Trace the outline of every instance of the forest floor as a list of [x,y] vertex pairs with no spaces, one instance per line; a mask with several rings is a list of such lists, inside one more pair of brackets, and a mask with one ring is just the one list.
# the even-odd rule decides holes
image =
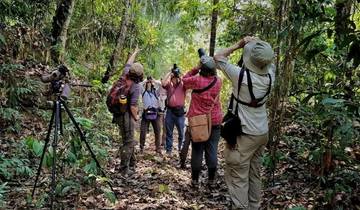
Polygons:
[[[114,189],[118,196],[118,201],[111,203],[104,195],[100,189],[106,187],[106,183],[86,184],[83,179],[83,172],[79,171],[75,178],[81,185],[80,191],[76,192],[68,191],[65,195],[57,197],[55,205],[62,209],[227,209],[229,198],[224,180],[224,163],[222,152],[224,146],[221,140],[219,155],[218,188],[212,191],[208,190],[206,186],[206,170],[202,170],[201,181],[201,187],[197,190],[193,190],[190,186],[190,169],[189,158],[187,162],[188,169],[184,170],[180,169],[177,151],[174,151],[171,157],[164,155],[160,156],[154,152],[153,135],[148,135],[145,151],[141,155],[137,149],[137,163],[136,172],[130,176],[125,178],[118,173],[118,169],[120,162],[118,151],[119,145],[115,142],[109,151],[110,161],[104,168],[112,181]],[[269,187],[264,187],[262,209],[312,209],[321,205],[325,192],[320,190],[316,179],[312,179],[310,173],[305,164],[290,159],[282,162],[274,174],[273,182],[269,183],[272,178],[271,173],[262,171],[263,182]],[[29,179],[11,183],[13,190],[9,191],[6,199],[7,209],[14,209],[35,208],[29,204],[25,198],[29,197],[34,179]],[[44,183],[50,183],[50,172],[45,170],[37,190],[41,194],[46,194]],[[337,197],[337,202],[341,201],[346,202],[353,198],[345,198],[340,193]],[[282,143],[280,150],[289,151],[286,145]],[[60,171],[59,177],[64,176]],[[190,148],[188,157],[192,153]],[[355,205],[359,210],[359,203]]]

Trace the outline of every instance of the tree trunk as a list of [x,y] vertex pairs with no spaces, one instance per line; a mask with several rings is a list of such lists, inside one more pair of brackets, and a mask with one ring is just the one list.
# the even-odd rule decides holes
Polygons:
[[[344,99],[352,102],[355,96],[355,92],[353,88],[356,86],[353,77],[353,72],[356,68],[357,60],[352,55],[352,50],[356,44],[358,45],[357,41],[353,39],[350,35],[355,32],[354,28],[351,26],[356,24],[350,20],[351,15],[351,11],[353,0],[342,0],[344,1],[337,0],[335,4],[336,13],[335,20],[335,38],[334,42],[336,47],[336,53],[344,58],[343,59],[338,72],[343,72],[346,79],[344,89]],[[352,58],[354,62],[352,66],[348,66],[346,63],[350,61]],[[351,110],[354,111],[358,108],[355,107],[350,107]],[[355,41],[350,45],[349,40]],[[358,51],[359,45],[358,47],[354,52]]]
[[56,10],[55,16],[53,17],[52,30],[51,57],[54,62],[54,63],[58,64],[62,62],[63,62],[65,49],[66,46],[67,34],[68,29],[71,18],[73,11],[75,0],[61,0]]
[[212,56],[214,55],[216,40],[216,31],[217,27],[218,11],[217,5],[218,5],[219,0],[213,0],[213,7],[214,7],[212,12],[211,27],[210,44],[209,51],[209,55]]
[[125,0],[123,1],[124,5],[124,8],[122,17],[121,22],[120,29],[117,35],[116,45],[110,58],[108,66],[103,78],[102,79],[102,83],[106,83],[109,79],[118,66],[118,62],[120,57],[120,55],[124,47],[125,38],[126,38],[130,15],[130,0]]
[[[279,40],[280,36],[279,35],[280,31],[278,31],[277,43],[279,44],[279,48],[282,46],[287,47],[282,51],[280,49],[276,49],[277,53],[279,53],[277,56],[276,65],[278,69],[276,69],[276,75],[277,77],[273,94],[271,100],[270,118],[269,137],[269,144],[270,152],[273,164],[272,166],[272,170],[275,170],[277,161],[276,154],[281,137],[281,131],[285,109],[285,103],[287,99],[288,93],[293,72],[295,64],[295,57],[298,52],[297,45],[300,28],[290,30],[287,36],[284,41]],[[294,11],[296,6],[296,1],[292,0],[284,2],[280,0],[278,11],[277,10],[278,18],[278,30],[282,29],[282,24],[285,24],[284,27],[293,23],[289,21],[289,17]],[[283,61],[280,60],[281,52],[285,53]]]

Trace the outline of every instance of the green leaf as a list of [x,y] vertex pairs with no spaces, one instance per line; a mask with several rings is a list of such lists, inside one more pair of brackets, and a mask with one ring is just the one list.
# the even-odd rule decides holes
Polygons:
[[87,118],[79,117],[75,119],[77,120],[76,121],[85,128],[89,129],[93,126],[94,122],[91,120]]
[[0,44],[6,45],[6,40],[4,36],[0,33]]
[[162,184],[160,184],[159,187],[159,191],[160,193],[169,192],[169,188],[168,185]]
[[114,193],[110,191],[106,191],[105,193],[105,197],[112,203],[115,203],[117,199],[116,198]]
[[306,210],[306,208],[302,206],[296,206],[298,207],[294,207],[288,210]]
[[61,191],[61,195],[63,196],[73,188],[72,186],[65,186]]
[[25,143],[29,149],[32,149],[33,148],[33,144],[34,140],[31,136],[28,137],[27,138],[26,136]]
[[43,148],[43,144],[36,140],[34,140],[33,143],[32,148],[36,156],[40,156],[42,152]]

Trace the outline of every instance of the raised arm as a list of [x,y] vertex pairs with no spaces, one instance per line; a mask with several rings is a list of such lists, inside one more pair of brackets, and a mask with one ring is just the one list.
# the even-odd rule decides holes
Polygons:
[[161,80],[161,84],[163,87],[167,86],[170,82],[172,75],[172,73],[170,72],[168,73],[167,73],[165,77]]
[[246,43],[248,43],[250,41],[255,39],[254,37],[246,36],[239,41],[233,45],[229,47],[224,49],[217,53],[214,57],[215,60],[219,60],[227,57],[235,51],[239,49],[244,47]]
[[137,46],[133,53],[129,58],[127,62],[128,65],[129,63],[131,66],[134,62],[136,57],[140,50]]

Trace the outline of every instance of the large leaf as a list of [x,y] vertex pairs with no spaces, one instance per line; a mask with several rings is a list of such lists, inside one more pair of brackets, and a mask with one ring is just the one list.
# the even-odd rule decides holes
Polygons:
[[322,100],[321,103],[322,105],[329,106],[334,106],[338,107],[343,105],[344,100],[342,99],[326,98]]
[[36,140],[34,140],[32,146],[33,152],[34,152],[36,156],[40,156],[42,152],[43,148],[44,145],[38,141]]
[[0,46],[5,45],[6,45],[6,41],[4,36],[0,33]]

